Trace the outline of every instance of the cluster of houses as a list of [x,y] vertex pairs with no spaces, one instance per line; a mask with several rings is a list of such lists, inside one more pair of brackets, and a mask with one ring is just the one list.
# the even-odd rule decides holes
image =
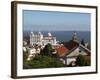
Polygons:
[[52,36],[52,35],[49,31],[48,36],[45,37],[40,31],[38,34],[34,34],[32,31],[30,34],[30,46],[28,46],[26,41],[23,41],[23,46],[24,44],[23,49],[24,53],[25,52],[27,51],[29,55],[28,54],[27,60],[29,61],[37,55],[41,53],[40,52],[45,46],[46,45],[49,43],[53,46],[52,47],[54,50],[53,54],[56,54],[59,59],[59,60],[63,62],[63,64],[68,65],[72,64],[74,66],[78,55],[80,55],[89,56],[90,58],[91,52],[87,47],[87,43],[86,45],[82,45],[78,40],[77,35],[76,33],[73,33],[72,40],[71,39],[68,43],[64,44],[58,43],[58,40],[57,42],[56,37]]

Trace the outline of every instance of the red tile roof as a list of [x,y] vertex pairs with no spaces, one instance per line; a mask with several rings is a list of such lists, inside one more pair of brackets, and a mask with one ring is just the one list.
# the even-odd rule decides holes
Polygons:
[[57,54],[60,58],[61,57],[65,56],[68,51],[69,51],[66,47],[62,45],[63,46],[61,46],[58,48],[56,48]]

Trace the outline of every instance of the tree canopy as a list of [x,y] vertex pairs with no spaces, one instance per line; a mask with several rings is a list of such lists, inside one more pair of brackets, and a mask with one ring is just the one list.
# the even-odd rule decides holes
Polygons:
[[90,61],[90,56],[86,56],[80,55],[77,57],[76,64],[79,66],[90,66],[91,62]]
[[52,46],[52,45],[48,43],[49,44],[45,45],[44,49],[40,52],[42,53],[40,54],[47,55],[51,56],[53,51]]

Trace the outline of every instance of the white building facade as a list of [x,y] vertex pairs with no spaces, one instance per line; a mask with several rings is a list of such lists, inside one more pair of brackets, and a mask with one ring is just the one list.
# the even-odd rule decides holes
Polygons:
[[48,36],[44,37],[44,35],[40,32],[39,32],[36,34],[35,35],[32,31],[30,34],[30,45],[38,44],[39,45],[45,45],[49,43],[52,45],[56,45],[57,41],[56,42],[56,37],[53,37],[49,31]]
[[77,57],[78,55],[89,56],[91,55],[91,51],[85,47],[80,44],[78,44],[80,45],[74,48],[72,48],[74,49],[70,51],[69,54],[66,55],[64,59],[62,59],[63,63],[67,65],[68,65],[72,62],[76,62]]

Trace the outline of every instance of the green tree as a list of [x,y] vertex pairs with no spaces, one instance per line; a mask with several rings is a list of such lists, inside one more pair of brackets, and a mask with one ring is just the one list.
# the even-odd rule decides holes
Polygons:
[[81,43],[84,47],[85,45],[84,39],[82,39]]
[[53,51],[52,46],[52,45],[48,43],[46,46],[45,44],[45,46],[41,53],[44,55],[48,55],[51,56]]
[[90,62],[91,64],[90,60],[90,56],[87,56],[79,55],[76,60],[76,64],[79,66],[90,66]]
[[33,59],[34,60],[28,61],[24,61],[24,69],[28,69],[39,68],[47,68],[60,67],[64,67],[65,65],[58,59],[51,56],[43,56],[45,55],[41,56],[43,55],[38,55],[38,56]]

